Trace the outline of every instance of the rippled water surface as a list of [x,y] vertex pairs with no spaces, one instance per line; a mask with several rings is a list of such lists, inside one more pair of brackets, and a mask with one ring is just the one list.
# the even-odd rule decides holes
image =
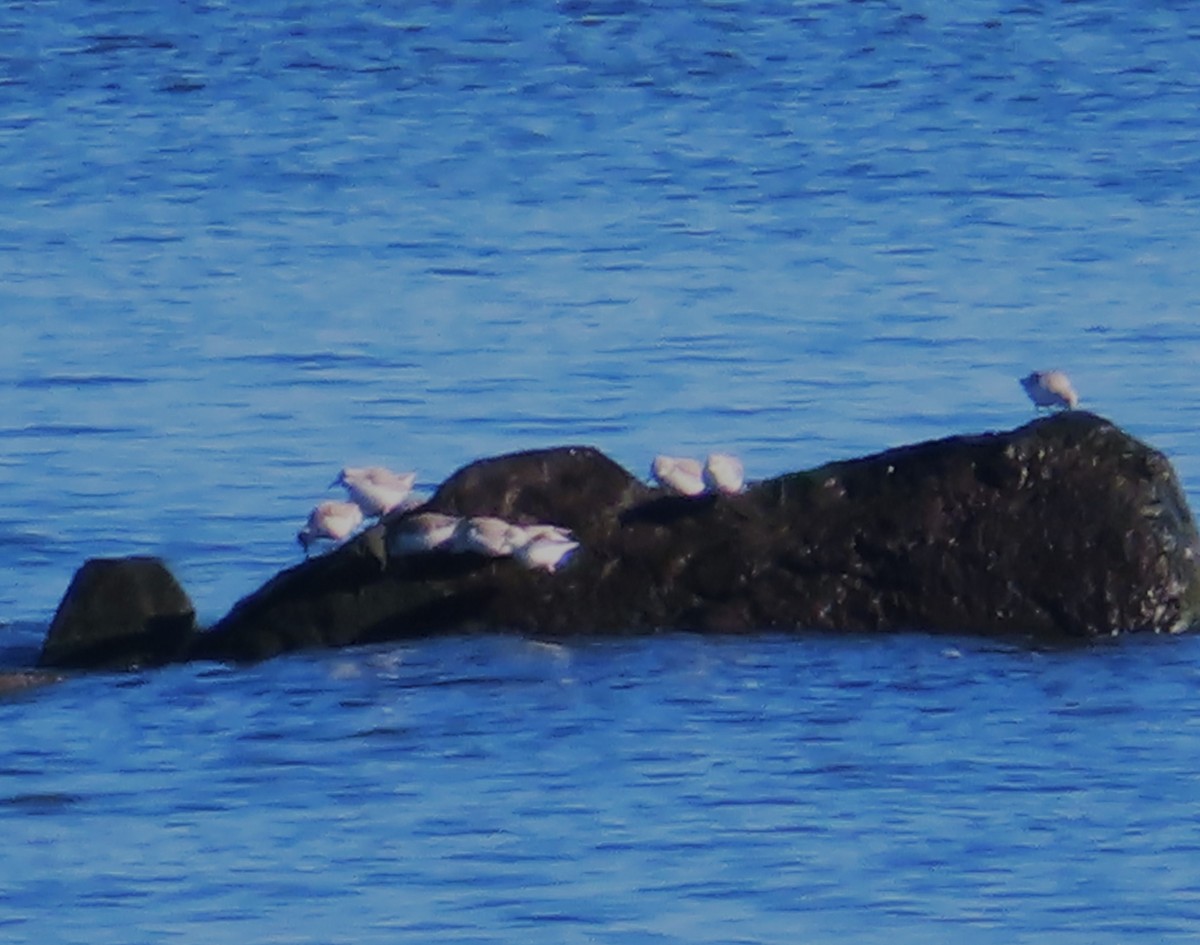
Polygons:
[[[475,457],[537,446],[588,442],[640,474],[655,452],[735,450],[757,478],[930,437],[1015,426],[1031,414],[1014,378],[1038,366],[1068,369],[1088,406],[1168,452],[1194,504],[1200,493],[1197,276],[1200,191],[1200,11],[1185,3],[750,3],[312,4],[257,0],[163,5],[50,0],[0,9],[0,483],[7,498],[0,516],[0,658],[28,663],[75,568],[92,555],[160,554],[179,575],[207,621],[297,557],[295,530],[343,463],[416,468],[426,489]],[[1048,652],[914,635],[884,639],[667,637],[561,648],[499,637],[294,656],[255,667],[186,666],[142,675],[74,678],[0,702],[0,815],[10,847],[0,871],[0,939],[17,942],[934,942],[1189,942],[1200,922],[1195,641],[1131,640],[1083,651]]]

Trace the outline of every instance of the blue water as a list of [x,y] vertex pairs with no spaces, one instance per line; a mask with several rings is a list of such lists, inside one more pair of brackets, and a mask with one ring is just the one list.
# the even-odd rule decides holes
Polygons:
[[[310,4],[280,0],[170,4],[48,1],[0,8],[0,569],[0,662],[28,663],[74,570],[89,556],[151,553],[168,560],[209,622],[296,557],[295,531],[342,464],[373,462],[418,470],[426,490],[474,458],[533,446],[592,443],[640,474],[656,452],[736,451],[757,478],[930,437],[1014,426],[1031,415],[1015,378],[1036,367],[1068,369],[1086,404],[1169,454],[1194,505],[1200,497],[1200,311],[1200,10],[1181,2],[746,3]],[[16,942],[859,942],[1108,943],[1192,941],[1200,922],[1196,698],[1200,643],[1144,639],[1055,653],[915,634],[892,638],[700,639],[688,635],[554,647],[499,636],[293,656],[253,667],[183,666],[140,675],[79,677],[0,701],[0,820],[9,851],[0,867],[0,940]]]

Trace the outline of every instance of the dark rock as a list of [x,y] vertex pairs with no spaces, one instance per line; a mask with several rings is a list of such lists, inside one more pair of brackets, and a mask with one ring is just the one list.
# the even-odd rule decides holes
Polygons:
[[638,480],[607,456],[591,447],[568,447],[556,449],[529,451],[473,463],[455,473],[441,485],[425,509],[462,516],[494,516],[520,524],[548,523],[569,527],[586,546],[593,546],[612,532],[622,511],[660,494]]
[[679,629],[728,633],[768,630],[897,631],[909,629],[1021,636],[1036,640],[1085,639],[1127,631],[1174,632],[1192,627],[1200,614],[1196,528],[1168,460],[1099,417],[1075,410],[1036,420],[1014,431],[928,442],[757,483],[741,495],[679,498],[651,489],[599,452],[581,447],[521,453],[473,463],[448,479],[422,510],[565,525],[584,545],[568,567],[555,574],[525,571],[511,560],[447,554],[388,558],[385,536],[403,517],[381,523],[338,550],[281,573],[196,640],[188,655],[253,660],[306,646],[340,646],[448,632],[506,630],[556,637]]
[[90,559],[77,571],[53,619],[39,659],[39,666],[59,668],[117,668],[158,665],[181,658],[195,630],[195,614],[191,601],[165,565],[157,558],[134,557],[121,559]]
[[1008,433],[946,438],[756,483],[740,495],[679,498],[649,487],[594,449],[578,447],[527,452],[475,462],[451,476],[421,510],[570,527],[583,545],[567,566],[555,573],[525,570],[513,560],[447,553],[391,557],[388,539],[406,515],[378,523],[340,548],[292,567],[237,604],[211,630],[195,633],[191,603],[160,562],[150,559],[88,562],[77,574],[59,609],[42,653],[42,666],[131,666],[187,659],[258,660],[298,648],[344,646],[451,632],[510,631],[556,638],[678,629],[724,633],[820,630],[842,632],[944,631],[1016,636],[1035,641],[1085,640],[1126,631],[1177,632],[1200,621],[1200,537],[1167,459],[1096,415],[1072,411],[1039,419]]

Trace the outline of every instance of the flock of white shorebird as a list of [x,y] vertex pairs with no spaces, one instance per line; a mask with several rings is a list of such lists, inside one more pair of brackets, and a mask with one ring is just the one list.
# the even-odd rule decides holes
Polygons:
[[[315,506],[297,537],[306,554],[314,542],[341,543],[354,536],[369,518],[377,521],[395,513],[402,516],[388,538],[388,553],[401,556],[438,552],[475,554],[487,557],[511,557],[526,568],[555,572],[580,545],[569,529],[553,524],[519,524],[489,516],[461,517],[433,511],[404,515],[423,503],[413,496],[416,473],[396,473],[384,467],[344,467],[330,487],[341,486],[347,491],[348,500],[327,500]],[[732,494],[741,491],[745,480],[741,462],[730,454],[714,453],[702,464],[695,459],[659,456],[652,463],[652,477],[663,487],[678,495],[695,496],[706,492]]]
[[[552,525],[520,525],[489,516],[460,517],[429,511],[407,516],[401,520],[389,538],[389,553],[397,555],[414,555],[435,552],[472,553],[488,557],[512,557],[528,568],[554,572],[579,545],[568,529]],[[312,511],[297,537],[306,554],[313,543],[320,541],[340,544],[354,535],[368,519],[380,520],[391,514],[402,514],[418,507],[423,502],[412,495],[416,480],[416,473],[396,473],[384,467],[345,467],[331,485],[345,487],[349,501],[330,500],[319,503]]]
[[[401,518],[389,539],[389,553],[400,556],[426,554],[434,552],[471,553],[487,557],[511,557],[526,568],[551,572],[558,570],[581,545],[568,529],[550,524],[521,525],[489,516],[460,517],[427,510]],[[297,537],[306,554],[314,542],[342,543],[355,534],[367,520],[410,511],[423,503],[412,495],[417,473],[398,474],[384,467],[345,467],[329,487],[342,486],[347,492],[349,501],[327,500],[315,506]],[[745,480],[742,461],[727,452],[710,453],[704,462],[689,457],[656,456],[651,465],[651,478],[661,487],[675,495],[693,497],[705,494],[732,495],[743,491]],[[1036,409],[1074,409],[1080,401],[1066,374],[1057,370],[1033,372],[1019,381]]]

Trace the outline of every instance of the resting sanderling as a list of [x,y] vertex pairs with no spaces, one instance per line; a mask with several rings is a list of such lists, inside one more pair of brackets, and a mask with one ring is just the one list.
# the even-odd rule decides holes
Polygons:
[[450,546],[461,519],[456,516],[435,512],[423,512],[405,518],[396,526],[389,539],[389,552],[398,556],[450,550]]
[[512,555],[522,566],[532,570],[544,570],[553,574],[581,544],[566,535],[545,532],[528,538],[513,550]]
[[515,533],[512,537],[515,544],[522,544],[537,539],[544,539],[560,541],[569,541],[574,539],[570,530],[564,527],[547,524],[533,524],[521,526],[513,526]]
[[740,460],[731,454],[723,453],[713,453],[708,455],[703,470],[703,481],[711,491],[726,494],[736,494],[742,490],[744,483],[744,467]]
[[458,552],[470,552],[489,557],[504,557],[510,555],[514,549],[514,540],[519,540],[520,534],[517,527],[499,518],[482,516],[463,519],[458,523],[449,549]]
[[383,467],[344,467],[338,477],[331,485],[345,486],[351,500],[359,506],[365,516],[382,516],[395,509],[402,507],[408,499],[416,480],[416,473],[397,474]]
[[311,512],[305,525],[296,536],[307,556],[311,544],[315,541],[324,540],[340,543],[350,537],[363,521],[363,513],[359,506],[352,502],[330,500],[319,503]]
[[705,492],[705,485],[702,466],[698,460],[660,455],[653,460],[651,468],[651,475],[661,486],[679,495],[688,496],[696,496]]
[[1021,379],[1020,383],[1036,408],[1055,408],[1074,409],[1080,401],[1066,374],[1058,370],[1034,372]]

